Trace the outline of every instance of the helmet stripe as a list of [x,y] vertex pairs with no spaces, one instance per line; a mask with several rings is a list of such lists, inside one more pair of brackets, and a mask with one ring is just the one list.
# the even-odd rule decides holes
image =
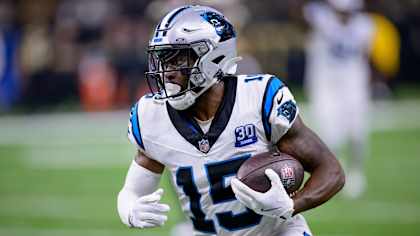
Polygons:
[[186,9],[190,8],[192,6],[185,6],[180,8],[172,14],[167,21],[165,25],[165,28],[169,27],[170,24],[175,17],[180,13]]
[[192,6],[182,6],[184,7],[180,7],[173,10],[166,15],[159,24],[157,28],[156,27],[155,37],[158,37],[160,32],[163,31],[163,37],[166,36],[167,32],[166,30],[169,26],[170,24],[177,15],[186,9],[190,8]]
[[161,25],[161,24],[160,22],[156,28],[155,38],[156,37],[160,36],[159,35],[159,31],[158,31]]

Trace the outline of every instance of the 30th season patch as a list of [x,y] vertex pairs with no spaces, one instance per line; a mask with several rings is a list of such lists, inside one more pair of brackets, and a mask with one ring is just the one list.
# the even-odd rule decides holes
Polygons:
[[240,147],[252,144],[256,142],[257,142],[256,129],[254,125],[252,124],[245,124],[247,125],[240,126],[235,128],[235,147]]

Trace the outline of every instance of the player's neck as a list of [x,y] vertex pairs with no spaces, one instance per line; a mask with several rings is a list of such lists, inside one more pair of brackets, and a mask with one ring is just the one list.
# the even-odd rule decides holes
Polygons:
[[204,121],[208,120],[214,117],[217,111],[217,110],[223,99],[224,91],[224,82],[220,82],[211,87],[211,88],[200,96],[197,100],[193,107],[190,109],[191,115],[199,120]]

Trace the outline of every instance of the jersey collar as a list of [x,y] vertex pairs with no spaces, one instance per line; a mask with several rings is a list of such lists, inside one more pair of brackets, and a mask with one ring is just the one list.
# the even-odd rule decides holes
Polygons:
[[235,102],[237,86],[237,77],[232,76],[224,79],[225,86],[224,87],[224,97],[215,115],[208,132],[204,133],[198,124],[196,120],[188,116],[185,111],[179,111],[175,109],[167,102],[166,105],[170,119],[173,125],[183,138],[193,145],[198,150],[203,153],[208,153],[226,127],[228,123],[232,113]]

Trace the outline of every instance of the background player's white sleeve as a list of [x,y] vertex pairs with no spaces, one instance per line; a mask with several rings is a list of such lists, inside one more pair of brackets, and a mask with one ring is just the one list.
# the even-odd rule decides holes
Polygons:
[[282,136],[287,132],[294,122],[299,112],[299,111],[293,96],[289,89],[285,86],[279,90],[274,98],[273,106],[271,112],[269,119],[271,126],[271,137],[272,143],[277,143]]
[[135,202],[138,198],[145,195],[150,194],[157,188],[161,175],[153,172],[139,165],[134,161],[133,161],[128,171],[125,181],[124,185],[118,196],[118,212],[122,222],[128,226],[131,226],[129,222],[129,216],[130,210]]

